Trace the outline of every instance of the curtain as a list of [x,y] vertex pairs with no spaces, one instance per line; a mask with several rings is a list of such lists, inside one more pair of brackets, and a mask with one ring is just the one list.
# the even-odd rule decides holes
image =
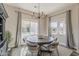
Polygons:
[[71,15],[71,10],[70,10],[66,12],[66,27],[67,39],[67,47],[72,48],[74,48],[75,44],[74,43],[73,33],[72,28]]
[[52,36],[51,35],[51,26],[50,28],[51,21],[51,17],[49,17],[48,26],[48,37]]
[[18,46],[20,46],[21,42],[20,43],[21,39],[21,19],[22,17],[21,12],[18,11],[17,14],[17,24],[16,35],[16,39],[15,44],[16,48]]

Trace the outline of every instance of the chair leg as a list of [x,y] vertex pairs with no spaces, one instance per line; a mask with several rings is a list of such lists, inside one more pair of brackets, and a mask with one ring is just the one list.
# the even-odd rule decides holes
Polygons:
[[44,54],[45,53],[41,52],[42,56],[44,56]]
[[51,57],[52,55],[53,51],[52,53],[51,51]]
[[45,52],[41,52],[41,56],[44,56]]
[[58,48],[56,48],[58,56],[59,56],[59,53]]
[[50,53],[50,56],[52,56],[52,53]]
[[38,54],[38,56],[41,56],[41,51],[39,49]]

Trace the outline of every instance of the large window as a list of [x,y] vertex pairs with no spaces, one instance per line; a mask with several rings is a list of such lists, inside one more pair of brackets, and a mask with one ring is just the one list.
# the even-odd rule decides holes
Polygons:
[[55,21],[53,22],[51,22],[51,35],[54,37],[58,36],[57,35],[57,22]]
[[54,17],[56,18],[51,18],[51,21],[50,26],[51,32],[50,32],[52,37],[56,37],[55,38],[57,37],[60,44],[65,45],[66,45],[66,30],[65,17],[60,17],[58,18]]
[[38,33],[38,22],[34,21],[32,21],[22,20],[22,39],[28,36],[35,35],[39,34]]

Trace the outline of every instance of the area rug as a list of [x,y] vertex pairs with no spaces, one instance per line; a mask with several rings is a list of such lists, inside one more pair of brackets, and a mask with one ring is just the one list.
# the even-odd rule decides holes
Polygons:
[[70,56],[79,56],[79,52],[78,54],[76,51],[73,51]]

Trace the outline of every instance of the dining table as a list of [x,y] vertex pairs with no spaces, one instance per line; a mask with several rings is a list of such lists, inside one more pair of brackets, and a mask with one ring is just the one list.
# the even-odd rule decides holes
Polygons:
[[[43,46],[45,44],[49,44],[55,40],[56,38],[45,36],[40,37],[38,36],[28,36],[26,40],[24,41],[28,42],[27,41],[33,44],[38,44],[39,46],[39,52],[40,50],[42,45]],[[39,53],[38,51],[38,56],[40,56],[40,51]]]

